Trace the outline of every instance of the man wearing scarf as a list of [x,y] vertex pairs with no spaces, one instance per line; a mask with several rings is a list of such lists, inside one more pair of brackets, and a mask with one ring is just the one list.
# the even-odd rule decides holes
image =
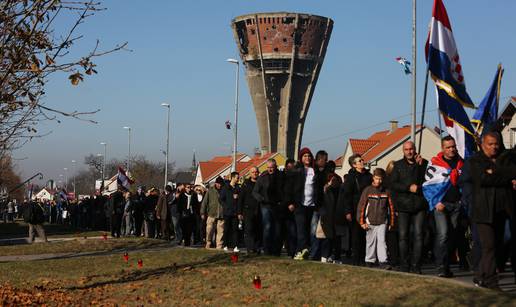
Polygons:
[[450,270],[450,251],[452,251],[452,246],[450,238],[456,231],[458,220],[461,210],[461,192],[457,184],[464,162],[458,153],[455,141],[452,136],[445,136],[441,142],[441,147],[442,151],[435,157],[431,158],[431,163],[428,164],[425,178],[427,181],[423,186],[423,192],[429,203],[430,210],[433,210],[436,228],[436,235],[434,243],[434,253],[439,276],[447,278],[453,277],[453,273]]

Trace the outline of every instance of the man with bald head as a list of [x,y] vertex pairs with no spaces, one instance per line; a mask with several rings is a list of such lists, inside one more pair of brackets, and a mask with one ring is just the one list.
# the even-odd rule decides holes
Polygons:
[[[423,227],[427,212],[428,205],[422,193],[421,187],[424,180],[424,175],[428,162],[416,153],[415,144],[411,141],[406,141],[402,147],[404,157],[394,163],[393,169],[389,179],[395,207],[398,215],[399,246],[401,270],[407,272],[411,271],[417,274],[421,274],[421,258],[423,243]],[[408,254],[409,248],[409,240],[413,243],[412,256],[410,259]],[[413,226],[414,236],[412,240],[409,239],[411,225]]]
[[473,188],[471,214],[472,222],[476,224],[481,248],[481,258],[476,277],[480,284],[488,288],[499,289],[496,271],[496,255],[500,253],[503,246],[506,219],[514,218],[514,201],[513,196],[516,183],[516,169],[514,158],[506,159],[510,151],[502,152],[502,142],[499,134],[495,132],[488,132],[482,136],[481,150],[469,160]]
[[249,178],[246,179],[242,185],[239,197],[237,212],[240,223],[243,223],[245,244],[246,244],[247,254],[252,253],[259,254],[258,239],[258,231],[260,228],[260,206],[257,199],[253,195],[253,191],[259,175],[259,171],[257,167],[252,167],[249,172]]

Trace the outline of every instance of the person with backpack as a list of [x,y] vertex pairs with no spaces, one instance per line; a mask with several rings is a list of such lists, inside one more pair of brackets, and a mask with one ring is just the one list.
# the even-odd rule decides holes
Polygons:
[[33,243],[35,238],[35,231],[38,235],[42,240],[44,242],[48,242],[43,226],[44,220],[45,219],[44,214],[44,210],[41,204],[37,202],[31,202],[25,210],[24,215],[24,220],[29,226],[29,243]]

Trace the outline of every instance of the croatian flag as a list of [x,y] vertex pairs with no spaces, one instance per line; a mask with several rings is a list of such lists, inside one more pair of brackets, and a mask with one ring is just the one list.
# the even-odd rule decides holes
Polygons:
[[438,102],[439,111],[443,116],[447,132],[455,139],[458,151],[461,157],[466,158],[470,156],[476,149],[474,137],[474,130],[464,107],[475,107],[466,91],[462,69],[450,22],[442,0],[435,0],[433,10],[429,33],[425,49],[428,68],[436,86],[436,95]]
[[474,105],[466,91],[463,73],[457,48],[447,13],[442,0],[435,0],[434,3],[432,17],[429,28],[429,33],[425,48],[425,52],[429,70],[434,81],[437,87],[443,90],[450,96],[458,101],[464,106],[473,108]]
[[463,165],[463,161],[459,160],[456,169],[451,169],[449,165],[444,161],[442,153],[439,153],[437,157],[432,158],[427,167],[425,175],[425,181],[422,186],[422,191],[424,196],[428,202],[430,211],[434,210],[435,206],[441,201],[452,184],[457,185],[458,178],[460,175],[461,169]]
[[122,186],[126,189],[128,190],[131,187],[129,186],[135,182],[129,178],[126,174],[125,170],[121,167],[118,168],[117,180],[117,184]]
[[397,56],[396,61],[403,66],[404,71],[406,75],[411,74],[410,65],[412,64],[406,58],[402,57],[398,57]]

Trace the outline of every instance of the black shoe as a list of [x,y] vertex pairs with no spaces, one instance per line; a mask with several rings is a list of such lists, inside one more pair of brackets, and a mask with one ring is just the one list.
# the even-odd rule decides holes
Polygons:
[[415,274],[422,275],[422,272],[420,267],[413,267],[411,271],[411,272]]
[[439,272],[438,276],[444,278],[453,278],[454,276],[454,275],[451,271],[447,270],[449,271],[445,271]]
[[385,263],[381,263],[379,264],[379,268],[385,270],[392,270],[391,264],[390,266],[386,261]]

